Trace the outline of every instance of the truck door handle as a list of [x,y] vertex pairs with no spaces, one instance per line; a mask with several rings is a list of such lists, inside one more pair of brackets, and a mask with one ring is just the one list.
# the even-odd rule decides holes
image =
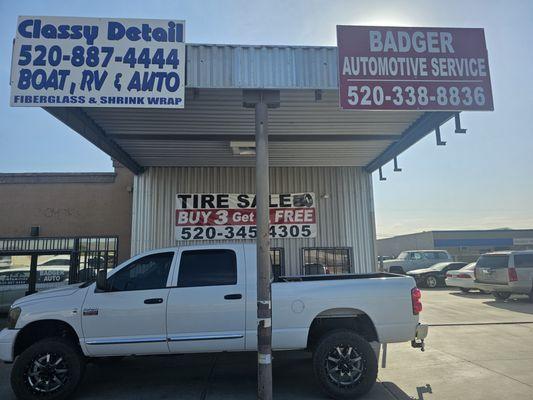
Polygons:
[[161,298],[148,298],[150,299],[145,299],[144,302],[146,304],[159,304],[163,302],[163,299]]
[[242,295],[240,294],[229,294],[224,296],[224,299],[229,300],[234,300],[241,299],[242,297]]

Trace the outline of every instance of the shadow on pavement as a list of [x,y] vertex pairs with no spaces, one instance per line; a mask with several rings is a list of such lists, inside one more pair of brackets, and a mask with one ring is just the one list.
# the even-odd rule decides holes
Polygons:
[[412,397],[408,395],[401,389],[395,384],[391,382],[382,382],[382,384],[389,393],[397,400],[424,400],[424,394],[428,393],[429,394],[433,393],[432,389],[430,384],[426,384],[425,386],[420,386],[416,388],[417,392],[417,398]]
[[514,298],[514,296],[504,301],[497,301],[495,300],[485,301],[484,304],[497,308],[517,312],[533,315],[533,302],[530,302],[527,296],[522,297],[522,296]]
[[489,293],[484,293],[477,291],[471,291],[466,293],[459,291],[457,292],[450,292],[451,295],[463,298],[493,298],[493,296]]
[[[131,357],[126,358],[116,364],[98,365],[89,363],[84,379],[76,397],[80,399],[158,399],[177,398],[186,400],[191,399],[256,399],[256,352],[234,353],[171,356]],[[295,400],[304,399],[326,399],[314,377],[310,354],[305,352],[275,352],[273,366],[274,398]],[[411,398],[394,384],[389,382],[384,383],[378,382],[370,392],[361,399],[380,400],[409,399]]]

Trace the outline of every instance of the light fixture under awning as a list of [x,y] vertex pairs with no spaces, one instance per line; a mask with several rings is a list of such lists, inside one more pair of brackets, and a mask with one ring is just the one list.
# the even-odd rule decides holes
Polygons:
[[254,156],[256,153],[256,149],[255,142],[251,141],[230,141],[230,146],[234,155],[249,156]]

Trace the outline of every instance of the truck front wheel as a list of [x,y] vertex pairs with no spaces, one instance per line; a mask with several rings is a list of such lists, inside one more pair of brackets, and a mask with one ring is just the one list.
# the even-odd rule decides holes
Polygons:
[[56,400],[68,398],[75,390],[83,375],[85,364],[85,360],[79,350],[68,340],[61,338],[46,338],[30,346],[15,360],[11,374],[11,386],[18,399],[37,399]]
[[352,399],[368,392],[376,382],[378,369],[376,356],[370,344],[360,336],[349,330],[336,330],[325,335],[318,344],[313,355],[313,366],[315,374],[325,393],[335,399]]

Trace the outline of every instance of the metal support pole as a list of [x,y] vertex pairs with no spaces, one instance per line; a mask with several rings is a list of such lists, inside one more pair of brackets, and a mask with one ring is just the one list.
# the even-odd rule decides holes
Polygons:
[[28,285],[28,289],[25,294],[28,295],[35,293],[36,293],[36,286],[37,272],[38,254],[36,253],[32,253],[31,256],[30,267],[30,271]]
[[257,235],[257,306],[258,328],[257,332],[258,346],[258,400],[272,400],[272,350],[271,345],[272,339],[271,312],[271,271],[269,225],[269,162],[268,139],[268,107],[261,92],[260,99],[255,105],[256,168],[256,213]]

